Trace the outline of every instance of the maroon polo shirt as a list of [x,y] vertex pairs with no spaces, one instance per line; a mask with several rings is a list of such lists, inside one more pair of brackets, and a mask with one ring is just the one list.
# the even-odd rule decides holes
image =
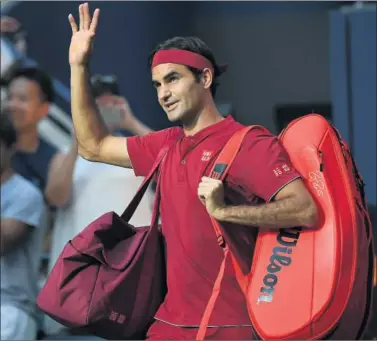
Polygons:
[[[189,326],[198,326],[212,291],[223,257],[222,249],[218,245],[209,215],[197,195],[198,185],[203,174],[208,175],[217,156],[232,134],[244,126],[229,117],[191,136],[185,136],[182,129],[177,127],[159,131],[145,136],[127,138],[127,148],[136,176],[146,176],[162,146],[169,138],[176,138],[177,142],[168,153],[161,170],[161,216],[162,230],[166,240],[167,274],[168,292],[164,302],[157,313],[156,318],[176,325]],[[227,204],[254,204],[269,200],[285,185],[300,175],[293,169],[288,156],[276,137],[267,130],[261,127],[249,132],[225,180],[225,195]],[[211,326],[238,325],[250,325],[246,304],[229,261],[226,267],[220,294],[210,321]],[[248,227],[246,237],[251,246],[255,244],[256,228]],[[241,226],[226,224],[235,231]]]

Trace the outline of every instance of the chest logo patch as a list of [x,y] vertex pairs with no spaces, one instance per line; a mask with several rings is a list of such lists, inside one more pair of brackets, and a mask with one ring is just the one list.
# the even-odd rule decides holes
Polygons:
[[213,152],[211,151],[203,151],[203,153],[201,159],[202,162],[207,162],[209,161],[211,156]]

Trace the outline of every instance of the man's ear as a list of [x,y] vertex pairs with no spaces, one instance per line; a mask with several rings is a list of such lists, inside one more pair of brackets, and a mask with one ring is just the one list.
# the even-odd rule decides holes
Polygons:
[[203,85],[205,89],[209,89],[213,83],[213,75],[212,71],[208,68],[205,68],[202,72],[201,80],[202,80]]

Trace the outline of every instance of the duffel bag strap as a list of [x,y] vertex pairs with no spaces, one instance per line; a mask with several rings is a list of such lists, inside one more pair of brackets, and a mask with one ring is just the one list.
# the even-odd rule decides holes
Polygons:
[[174,138],[167,141],[167,142],[162,148],[157,156],[155,161],[148,174],[144,179],[137,192],[127,207],[124,211],[121,216],[124,221],[129,222],[135,212],[143,197],[151,181],[157,172],[165,157],[170,148],[176,143],[177,139],[178,138]]

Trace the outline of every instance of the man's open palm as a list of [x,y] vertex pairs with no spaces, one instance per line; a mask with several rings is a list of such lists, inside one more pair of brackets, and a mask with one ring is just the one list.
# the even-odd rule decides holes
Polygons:
[[83,65],[87,63],[91,52],[95,35],[99,17],[99,9],[95,9],[92,19],[90,15],[88,2],[79,6],[79,28],[72,14],[69,14],[68,20],[69,20],[72,30],[72,35],[70,47],[69,52],[69,63],[72,65]]

